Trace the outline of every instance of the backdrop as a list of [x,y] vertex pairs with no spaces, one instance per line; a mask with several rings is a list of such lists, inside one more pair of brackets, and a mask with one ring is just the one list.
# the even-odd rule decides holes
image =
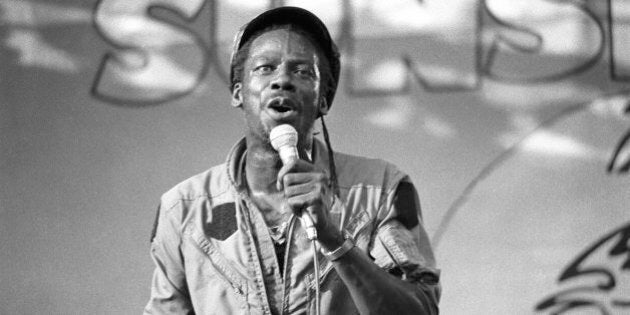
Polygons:
[[342,79],[328,120],[333,147],[339,151],[391,160],[411,175],[420,193],[425,225],[431,237],[443,278],[442,313],[447,314],[625,314],[630,313],[630,175],[630,1],[474,0],[303,1],[195,0],[0,0],[0,314],[139,314],[148,299],[153,266],[149,254],[149,239],[159,195],[180,181],[224,161],[226,153],[243,132],[241,112],[230,107],[226,76],[231,39],[240,25],[271,6],[294,5],[310,9],[327,23],[342,52]]

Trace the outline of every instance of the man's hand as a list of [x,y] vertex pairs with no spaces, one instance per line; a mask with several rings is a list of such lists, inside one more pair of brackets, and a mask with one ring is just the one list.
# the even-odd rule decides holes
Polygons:
[[298,159],[284,165],[278,173],[277,185],[278,191],[283,191],[290,207],[296,215],[300,216],[304,210],[310,215],[314,223],[318,233],[318,240],[325,249],[330,250],[337,248],[344,242],[343,235],[330,219],[329,212],[333,202],[333,195],[329,186],[329,179],[327,175],[312,164],[306,161]]

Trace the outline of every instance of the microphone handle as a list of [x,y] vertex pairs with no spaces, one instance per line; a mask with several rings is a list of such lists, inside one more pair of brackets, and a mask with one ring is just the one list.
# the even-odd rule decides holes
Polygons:
[[310,215],[306,209],[303,209],[300,218],[308,239],[311,240],[316,240],[318,239],[317,232],[316,227],[315,229],[314,223]]

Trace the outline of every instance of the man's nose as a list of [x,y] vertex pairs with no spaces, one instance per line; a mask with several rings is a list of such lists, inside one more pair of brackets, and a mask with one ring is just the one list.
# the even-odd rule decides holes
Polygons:
[[281,68],[280,68],[271,83],[271,88],[275,90],[279,90],[294,91],[295,89],[290,72],[285,69]]

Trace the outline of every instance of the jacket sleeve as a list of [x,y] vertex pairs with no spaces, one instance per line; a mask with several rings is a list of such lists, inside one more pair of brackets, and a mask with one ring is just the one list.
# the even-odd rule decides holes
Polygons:
[[182,255],[180,250],[181,240],[181,235],[180,222],[173,213],[182,213],[176,210],[180,207],[179,203],[172,207],[167,209],[158,207],[158,211],[151,242],[151,256],[155,264],[155,268],[152,279],[150,299],[144,310],[144,314],[194,314],[192,305],[186,284],[185,273]]
[[383,210],[379,216],[382,220],[377,228],[376,237],[370,252],[377,265],[403,280],[414,284],[416,289],[414,293],[424,306],[426,314],[438,314],[438,304],[441,292],[439,281],[440,272],[436,267],[436,263],[429,239],[423,226],[419,200],[415,188],[408,178],[404,177],[392,192],[387,196],[383,204]]

